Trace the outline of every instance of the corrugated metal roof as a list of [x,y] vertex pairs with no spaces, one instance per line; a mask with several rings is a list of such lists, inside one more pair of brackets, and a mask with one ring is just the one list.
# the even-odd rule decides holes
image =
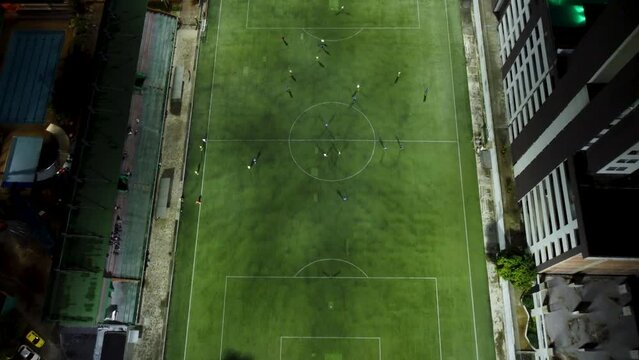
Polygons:
[[7,124],[39,124],[44,122],[49,98],[54,82],[61,49],[64,39],[64,31],[20,30],[12,33],[0,75],[0,123]]

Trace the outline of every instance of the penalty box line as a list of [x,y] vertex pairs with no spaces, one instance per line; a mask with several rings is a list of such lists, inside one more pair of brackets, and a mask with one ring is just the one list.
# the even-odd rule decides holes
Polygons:
[[319,339],[342,340],[376,340],[378,344],[378,356],[379,360],[382,360],[382,354],[381,337],[361,337],[353,336],[349,337],[331,336],[280,336],[279,356],[279,360],[284,360],[282,359],[283,347],[283,340],[288,339]]
[[421,24],[419,0],[415,0],[417,21],[417,26],[387,26],[341,27],[271,27],[255,27],[249,26],[250,10],[250,5],[251,1],[247,0],[247,5],[245,25],[245,29],[250,30],[320,30],[421,30]]
[[289,276],[249,275],[227,275],[226,278],[229,279],[323,279],[334,280],[347,279],[351,280],[355,279],[380,280],[433,280],[437,284],[437,277],[382,277],[360,276],[341,276],[337,277],[315,276]]
[[280,339],[334,339],[341,340],[339,339],[352,340],[379,340],[382,338],[380,337],[364,337],[352,336],[348,337],[338,336],[280,336]]
[[247,30],[308,30],[418,30],[422,28],[418,27],[369,27],[363,26],[365,27],[246,27]]
[[[400,277],[366,277],[362,276],[342,277],[306,276],[273,276],[265,275],[261,276],[257,275],[226,275],[225,280],[221,326],[220,345],[220,356],[219,360],[223,360],[222,355],[224,336],[224,327],[225,321],[226,303],[229,279],[301,279],[299,280],[308,279],[338,280],[342,279],[347,280],[416,280],[427,280],[434,281],[435,285],[435,293],[437,320],[437,326],[439,349],[439,359],[443,360],[441,328],[441,321],[439,301],[438,281],[436,277],[414,277],[410,276]],[[381,360],[381,339],[379,344],[380,354],[380,360]],[[280,355],[281,353],[281,339],[280,341]]]

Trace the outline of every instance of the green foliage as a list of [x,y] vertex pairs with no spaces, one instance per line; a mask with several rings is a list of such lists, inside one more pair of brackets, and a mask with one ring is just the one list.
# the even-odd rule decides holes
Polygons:
[[506,185],[506,192],[509,194],[513,193],[514,189],[514,185],[513,180],[511,177],[507,177],[505,181]]
[[506,143],[505,145],[502,145],[500,152],[502,156],[507,154],[508,150],[509,152],[509,147]]
[[537,273],[535,266],[534,260],[530,254],[521,252],[523,253],[506,253],[498,255],[495,263],[496,265],[498,275],[512,283],[513,286],[523,291],[532,286],[535,280]]
[[71,21],[70,25],[75,31],[76,36],[79,36],[87,34],[92,24],[91,25],[91,20],[86,16],[77,14],[74,18],[71,19]]

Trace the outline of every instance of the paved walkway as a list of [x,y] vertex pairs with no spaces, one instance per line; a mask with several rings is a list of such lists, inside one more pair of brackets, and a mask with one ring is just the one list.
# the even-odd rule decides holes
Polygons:
[[[500,66],[497,20],[491,10],[492,0],[462,0],[461,14],[465,52],[467,62],[468,84],[474,133],[481,134],[479,142],[483,150],[478,152],[477,165],[481,209],[486,252],[494,254],[507,246],[506,228],[504,223],[504,200],[513,202],[509,194],[502,193],[502,178],[504,173],[510,173],[510,159],[496,151],[507,142],[505,131],[507,121],[505,114]],[[487,261],[488,278],[496,356],[500,360],[515,360],[516,320],[511,306],[519,300],[513,296],[512,288],[506,281],[498,277],[493,263]]]
[[139,320],[143,327],[140,341],[135,348],[134,359],[159,359],[163,358],[164,343],[168,314],[168,308],[173,268],[173,257],[175,245],[175,239],[180,212],[183,181],[184,154],[187,141],[191,110],[193,86],[195,81],[195,65],[198,41],[197,18],[199,18],[199,7],[191,1],[184,1],[179,15],[181,26],[177,31],[173,66],[183,66],[185,70],[183,99],[181,112],[178,116],[168,112],[165,122],[160,174],[168,170],[174,170],[171,190],[169,198],[170,202],[166,218],[153,220],[149,248],[149,262],[145,273]]

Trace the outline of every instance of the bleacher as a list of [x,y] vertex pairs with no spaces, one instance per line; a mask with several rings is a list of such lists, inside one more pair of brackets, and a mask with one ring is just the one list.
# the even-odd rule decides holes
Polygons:
[[131,172],[128,191],[119,194],[116,202],[120,208],[119,212],[122,220],[121,240],[117,245],[112,243],[107,260],[106,273],[113,277],[112,285],[114,289],[110,300],[112,305],[117,305],[123,322],[134,323],[140,291],[139,283],[127,279],[142,279],[145,265],[150,222],[153,215],[153,201],[159,161],[168,86],[177,22],[177,18],[160,13],[147,12],[136,72],[144,75],[144,82],[139,90],[134,92],[129,113],[129,122],[135,135],[128,135],[126,147],[129,156],[122,162],[121,173]]

